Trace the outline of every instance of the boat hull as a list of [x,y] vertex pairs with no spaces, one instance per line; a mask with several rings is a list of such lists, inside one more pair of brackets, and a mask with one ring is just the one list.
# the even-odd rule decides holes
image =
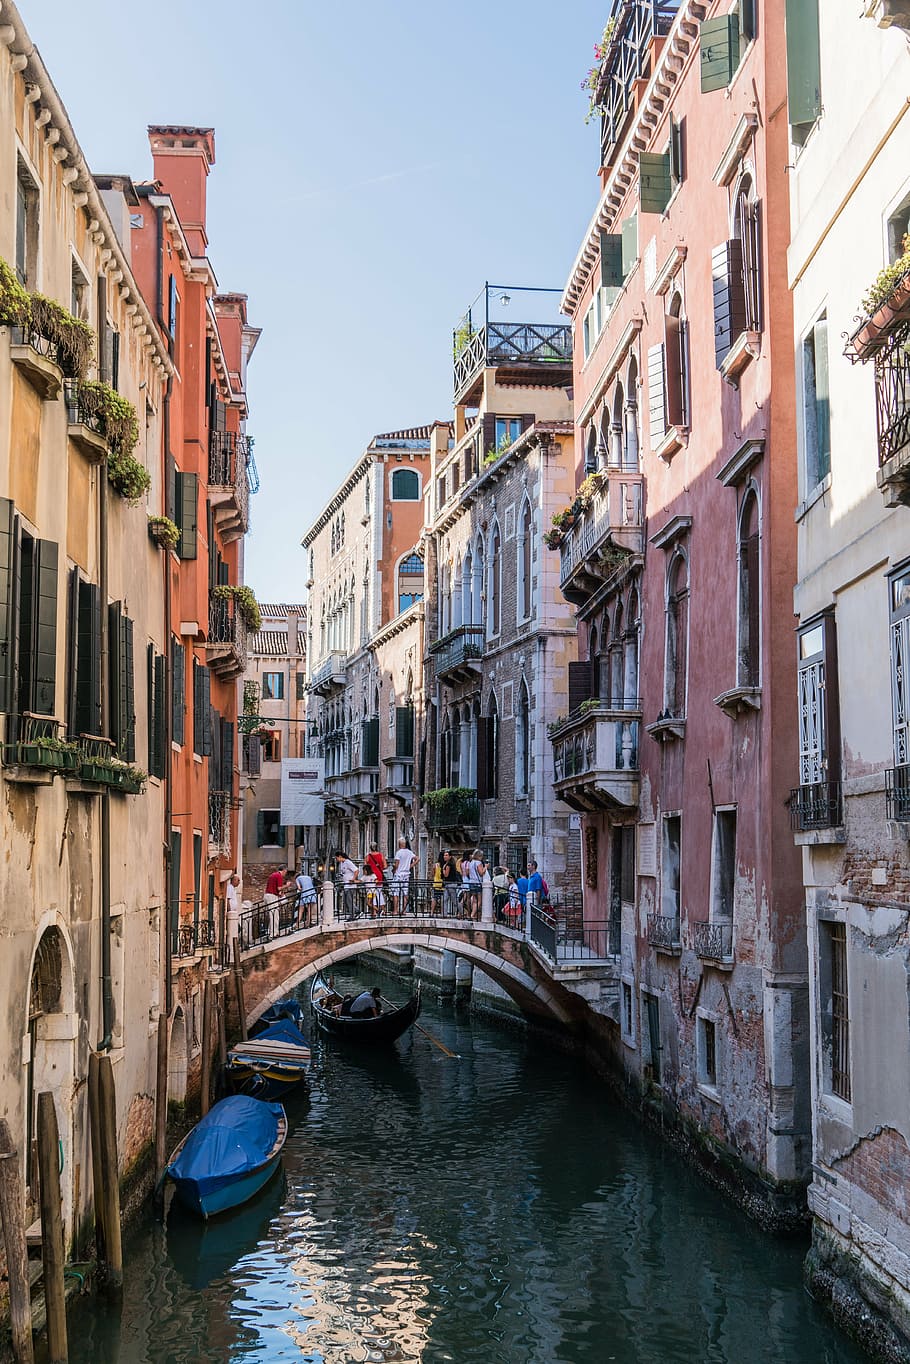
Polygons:
[[225,1067],[225,1073],[228,1084],[233,1093],[246,1095],[267,1101],[280,1100],[297,1086],[305,1077],[308,1066],[284,1067],[270,1066],[267,1071],[252,1066],[228,1063]]
[[237,1207],[251,1199],[272,1179],[278,1168],[281,1157],[279,1152],[257,1168],[235,1179],[227,1180],[222,1186],[202,1192],[195,1181],[184,1179],[172,1179],[177,1197],[186,1209],[206,1219]]
[[374,1045],[385,1045],[393,1042],[403,1035],[415,1022],[420,1012],[420,990],[402,1006],[378,1017],[356,1018],[340,1017],[320,1007],[311,996],[312,1011],[318,1027],[323,1034],[359,1044]]

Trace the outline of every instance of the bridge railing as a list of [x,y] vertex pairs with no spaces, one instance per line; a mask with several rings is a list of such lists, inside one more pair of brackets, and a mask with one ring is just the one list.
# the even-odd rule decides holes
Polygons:
[[461,892],[461,887],[436,888],[431,880],[412,879],[405,884],[394,880],[374,884],[355,882],[348,885],[334,884],[334,916],[337,921],[349,922],[357,919],[423,917],[461,919],[468,917],[467,906]]
[[296,889],[292,892],[279,897],[274,901],[260,901],[243,911],[240,916],[239,931],[241,950],[247,950],[278,938],[290,936],[302,929],[316,926],[320,921],[320,907],[317,892],[301,894]]

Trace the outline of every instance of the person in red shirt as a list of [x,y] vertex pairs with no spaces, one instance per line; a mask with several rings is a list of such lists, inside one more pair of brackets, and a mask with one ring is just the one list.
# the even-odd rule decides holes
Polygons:
[[277,938],[279,931],[279,899],[285,889],[287,882],[291,880],[291,872],[278,869],[272,872],[267,880],[264,901],[268,909],[268,939]]
[[365,860],[373,875],[375,875],[379,884],[383,883],[386,862],[377,844],[373,844],[368,855]]

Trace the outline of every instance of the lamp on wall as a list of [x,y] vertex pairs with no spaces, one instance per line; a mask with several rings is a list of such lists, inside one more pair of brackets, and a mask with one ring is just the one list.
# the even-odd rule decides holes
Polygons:
[[506,307],[510,306],[511,300],[511,296],[506,292],[504,292],[500,295],[499,300],[501,306]]

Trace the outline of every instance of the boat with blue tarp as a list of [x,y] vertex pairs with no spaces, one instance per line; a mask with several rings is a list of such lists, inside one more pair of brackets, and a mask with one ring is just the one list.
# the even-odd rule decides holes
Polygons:
[[236,1044],[228,1053],[225,1066],[226,1078],[234,1092],[265,1100],[273,1100],[281,1097],[304,1078],[310,1063],[311,1053],[305,1037],[293,1022],[286,1018],[272,1024],[247,1041]]
[[283,1106],[242,1095],[234,1095],[217,1102],[174,1150],[166,1171],[182,1204],[190,1210],[206,1218],[239,1206],[255,1195],[276,1172],[287,1135],[287,1119]]
[[261,1015],[253,1026],[258,1032],[276,1022],[288,1020],[302,1031],[304,1016],[304,1009],[300,1001],[292,996],[288,996],[270,1005]]

